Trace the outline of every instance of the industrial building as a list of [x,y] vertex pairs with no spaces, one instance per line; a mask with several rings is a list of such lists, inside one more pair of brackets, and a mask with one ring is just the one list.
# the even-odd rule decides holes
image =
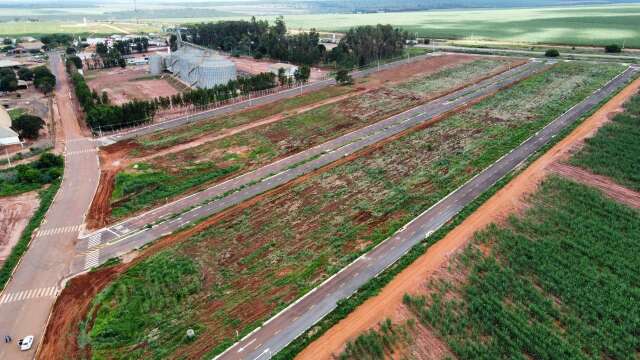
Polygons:
[[237,78],[237,74],[236,65],[225,57],[217,54],[215,51],[190,44],[180,43],[178,50],[169,54],[156,54],[149,57],[151,75],[159,75],[165,70],[170,72],[189,86],[199,88],[211,88],[217,85],[226,83]]

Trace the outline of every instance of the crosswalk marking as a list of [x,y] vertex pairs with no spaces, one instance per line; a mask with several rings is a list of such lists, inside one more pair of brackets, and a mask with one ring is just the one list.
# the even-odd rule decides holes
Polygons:
[[88,248],[90,249],[97,246],[101,244],[102,232],[100,232],[88,238]]
[[68,151],[63,154],[66,156],[70,156],[87,153],[96,152],[98,151],[97,148],[91,148],[89,149],[78,150],[72,151]]
[[85,258],[85,265],[84,269],[87,270],[99,265],[99,261],[100,249],[98,248],[88,253]]
[[78,225],[72,225],[63,227],[51,228],[50,228],[39,230],[37,236],[39,237],[62,234],[63,233],[76,232],[81,230],[82,224]]
[[32,299],[47,297],[52,297],[56,296],[58,292],[56,287],[54,285],[53,287],[49,287],[32,289],[24,290],[16,292],[8,293],[3,294],[0,298],[0,305],[8,303],[22,301]]

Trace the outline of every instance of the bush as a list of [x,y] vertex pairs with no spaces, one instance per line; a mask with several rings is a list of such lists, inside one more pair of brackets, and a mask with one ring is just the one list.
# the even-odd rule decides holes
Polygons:
[[605,46],[605,52],[608,53],[620,53],[622,50],[621,46],[617,44],[613,44]]
[[353,84],[353,79],[352,77],[346,69],[341,69],[337,71],[335,78],[337,83],[341,85],[348,85]]
[[18,70],[18,78],[22,80],[28,81],[32,81],[34,76],[34,74],[32,70],[28,68],[24,67]]
[[547,51],[546,49],[545,56],[548,57],[558,57],[560,54],[558,50],[556,49],[548,49]]
[[39,132],[44,126],[44,121],[39,117],[25,114],[20,116],[12,121],[12,128],[17,131],[19,135],[23,138],[30,139],[37,139]]

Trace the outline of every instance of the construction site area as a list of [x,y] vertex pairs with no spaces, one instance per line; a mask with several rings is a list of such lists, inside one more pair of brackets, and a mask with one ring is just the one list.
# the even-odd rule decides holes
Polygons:
[[[130,225],[123,219],[158,220],[175,207],[175,227],[180,228],[181,219],[212,204],[230,202],[224,209],[183,230],[165,234],[150,246],[125,256],[124,261],[74,278],[57,301],[41,354],[66,353],[78,357],[151,357],[164,356],[192,358],[212,357],[308,292],[402,229],[406,224],[436,204],[624,70],[620,64],[597,65],[579,62],[547,63],[492,56],[440,54],[367,75],[346,86],[332,86],[265,105],[126,140],[100,149],[101,178],[86,221],[89,229],[107,228],[117,233]],[[349,152],[332,162],[277,185],[278,170],[263,170],[277,165],[282,174],[302,168],[360,140],[369,129],[381,129],[366,136],[379,138],[369,146]],[[419,111],[458,102],[462,104],[404,128],[402,124],[423,115]],[[261,184],[269,185],[273,178],[276,184],[241,202],[230,198]],[[342,342],[325,348],[325,358],[339,355],[352,337],[345,337]],[[421,340],[437,346],[440,356],[450,352],[427,335]],[[185,345],[180,334],[193,329],[196,337]],[[252,355],[261,351],[262,342],[254,340]],[[71,339],[52,338],[53,333],[70,333]],[[158,227],[138,234],[159,233],[164,225]],[[227,186],[238,186],[235,190],[217,194],[215,189],[234,189]],[[371,318],[369,328],[385,319]],[[183,206],[178,203],[187,198],[197,199]]]

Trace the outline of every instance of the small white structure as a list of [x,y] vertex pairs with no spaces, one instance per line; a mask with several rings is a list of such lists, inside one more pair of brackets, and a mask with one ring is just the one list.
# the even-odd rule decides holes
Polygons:
[[279,69],[284,69],[285,73],[285,76],[289,77],[293,77],[298,68],[297,66],[291,64],[281,63],[276,63],[269,66],[269,71],[276,75],[278,75],[279,71]]
[[0,146],[4,146],[20,144],[19,135],[9,127],[11,127],[11,119],[8,113],[4,108],[0,107]]

